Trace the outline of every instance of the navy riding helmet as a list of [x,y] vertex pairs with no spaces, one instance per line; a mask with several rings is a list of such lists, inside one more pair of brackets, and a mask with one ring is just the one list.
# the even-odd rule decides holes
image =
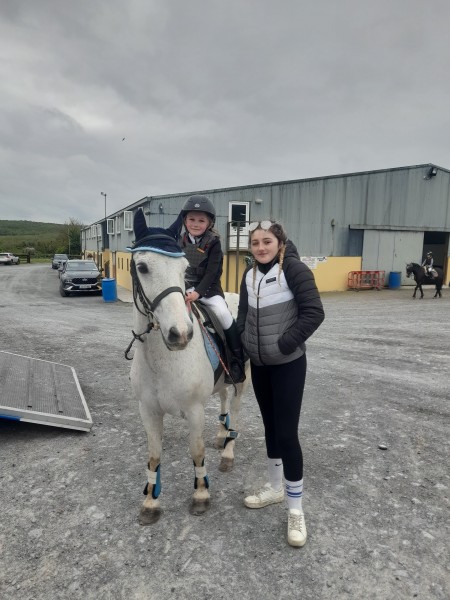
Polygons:
[[216,211],[214,206],[210,199],[206,196],[202,195],[193,195],[187,199],[182,208],[181,211],[182,218],[184,219],[188,212],[203,212],[207,214],[211,219],[213,224],[215,223],[216,215]]

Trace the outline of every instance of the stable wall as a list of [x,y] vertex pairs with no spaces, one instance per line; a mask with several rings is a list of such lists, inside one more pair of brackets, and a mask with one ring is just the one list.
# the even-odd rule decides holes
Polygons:
[[[348,273],[351,271],[357,271],[361,270],[362,257],[303,257],[306,263],[311,267],[319,292],[347,291]],[[221,280],[222,284],[224,290],[238,293],[241,280],[247,265],[244,256],[240,255],[238,262],[235,255],[230,253],[229,257],[224,256],[224,268]],[[129,290],[132,289],[130,270],[131,253],[127,252],[116,252],[115,274],[111,274],[110,277],[115,277],[117,284]],[[236,261],[238,264],[238,277],[236,286]],[[227,287],[227,263],[229,264],[228,281]],[[386,279],[389,275],[387,272]]]

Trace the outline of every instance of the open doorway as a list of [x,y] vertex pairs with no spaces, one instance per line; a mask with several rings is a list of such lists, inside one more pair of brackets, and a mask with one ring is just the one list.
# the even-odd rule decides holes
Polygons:
[[447,262],[448,250],[449,234],[445,232],[424,232],[422,262],[425,258],[427,253],[431,251],[433,253],[434,265],[441,268],[445,271]]

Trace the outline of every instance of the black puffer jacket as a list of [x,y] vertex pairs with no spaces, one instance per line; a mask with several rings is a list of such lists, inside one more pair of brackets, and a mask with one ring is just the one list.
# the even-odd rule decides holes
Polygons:
[[324,319],[324,311],[312,272],[299,258],[297,250],[292,242],[288,240],[282,269],[284,277],[278,278],[279,267],[277,258],[272,264],[258,266],[255,284],[256,292],[253,288],[253,270],[250,266],[244,274],[241,285],[237,323],[243,344],[253,363],[257,365],[268,364],[282,364],[298,358],[305,350],[305,342],[321,324]]

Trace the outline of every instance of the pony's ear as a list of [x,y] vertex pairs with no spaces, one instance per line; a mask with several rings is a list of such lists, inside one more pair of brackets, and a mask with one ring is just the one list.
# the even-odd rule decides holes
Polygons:
[[139,209],[134,216],[134,221],[133,225],[136,241],[144,237],[148,234],[148,230],[143,210]]

